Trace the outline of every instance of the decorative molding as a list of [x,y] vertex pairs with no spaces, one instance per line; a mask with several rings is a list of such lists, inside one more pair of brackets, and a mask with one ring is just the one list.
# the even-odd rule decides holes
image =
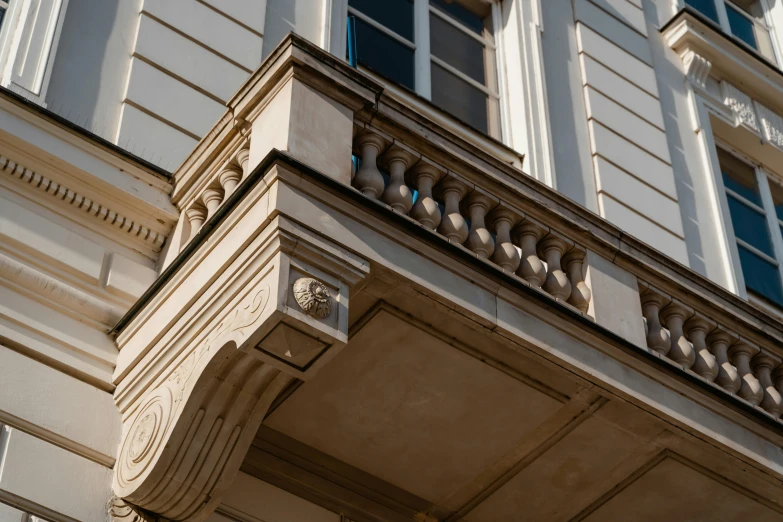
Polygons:
[[86,317],[106,326],[112,327],[123,315],[124,311],[99,298],[71,286],[59,279],[48,275],[0,252],[0,277],[49,300],[65,308],[69,314],[79,317]]
[[324,284],[312,278],[300,278],[293,283],[293,291],[296,302],[305,312],[314,317],[319,318],[323,318],[328,317],[331,312],[332,304],[332,299],[331,294]]
[[782,150],[783,150],[783,118],[760,103],[755,103],[755,106],[759,120],[760,120],[763,133],[762,136],[765,141]]
[[741,124],[746,126],[757,133],[760,133],[760,128],[758,124],[758,120],[753,105],[753,101],[750,96],[741,91],[726,81],[721,81],[721,88],[725,104],[733,110],[737,126]]
[[152,230],[112,210],[105,205],[96,202],[70,189],[64,185],[39,174],[4,156],[0,155],[0,170],[90,215],[102,222],[113,226],[125,232],[134,238],[140,240],[153,246],[158,251],[167,237],[163,234]]
[[[144,398],[124,437],[115,470],[114,491],[123,500],[113,502],[111,514],[116,522],[138,522],[150,520],[187,520],[214,510],[222,489],[230,483],[269,405],[290,381],[291,377],[247,352],[238,349],[257,328],[270,300],[270,286],[263,283],[215,326],[211,333],[176,364],[165,379]],[[144,518],[148,512],[156,514],[154,519]]]
[[685,68],[686,76],[695,87],[705,91],[706,88],[706,82],[713,64],[708,60],[694,51],[690,49],[683,54],[682,58]]
[[154,515],[138,507],[128,503],[124,500],[115,496],[110,500],[109,504],[108,513],[112,520],[116,522],[158,522],[159,519]]

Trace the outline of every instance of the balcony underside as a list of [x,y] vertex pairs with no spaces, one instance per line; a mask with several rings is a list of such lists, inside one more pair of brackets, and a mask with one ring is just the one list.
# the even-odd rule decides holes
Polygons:
[[778,481],[664,420],[659,412],[646,411],[570,370],[565,365],[503,341],[406,286],[384,278],[373,278],[352,300],[352,333],[347,347],[313,379],[303,383],[275,407],[266,418],[242,466],[243,471],[357,520],[428,520],[464,520],[472,522],[520,520],[635,520],[644,521],[681,520],[762,521],[783,520],[779,503],[783,498]]

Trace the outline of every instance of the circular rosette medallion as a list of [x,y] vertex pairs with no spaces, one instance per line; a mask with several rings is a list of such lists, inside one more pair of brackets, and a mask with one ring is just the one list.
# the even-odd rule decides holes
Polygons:
[[297,303],[305,312],[314,317],[319,318],[325,318],[330,314],[332,306],[332,298],[331,294],[324,284],[312,278],[300,278],[294,282],[293,287],[294,296]]
[[136,417],[124,441],[117,466],[117,477],[119,485],[124,488],[129,487],[148,469],[163,442],[172,415],[173,397],[169,387],[164,386],[157,389],[150,394],[140,412]]

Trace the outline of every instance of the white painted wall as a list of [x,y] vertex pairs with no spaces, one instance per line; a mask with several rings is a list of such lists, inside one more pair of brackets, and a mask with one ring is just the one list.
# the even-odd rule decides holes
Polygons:
[[46,101],[48,108],[55,112],[109,140],[114,140],[119,122],[121,105],[127,80],[141,0],[108,1],[102,0],[71,0],[68,4],[56,58],[54,63]]

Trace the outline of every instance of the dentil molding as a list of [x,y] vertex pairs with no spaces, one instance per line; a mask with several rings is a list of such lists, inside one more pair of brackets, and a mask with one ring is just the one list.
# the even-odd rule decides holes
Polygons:
[[81,211],[102,223],[112,226],[126,233],[135,239],[140,240],[150,245],[157,251],[164,243],[166,236],[114,211],[106,206],[90,199],[62,184],[48,178],[0,154],[0,171],[27,184],[32,187]]

